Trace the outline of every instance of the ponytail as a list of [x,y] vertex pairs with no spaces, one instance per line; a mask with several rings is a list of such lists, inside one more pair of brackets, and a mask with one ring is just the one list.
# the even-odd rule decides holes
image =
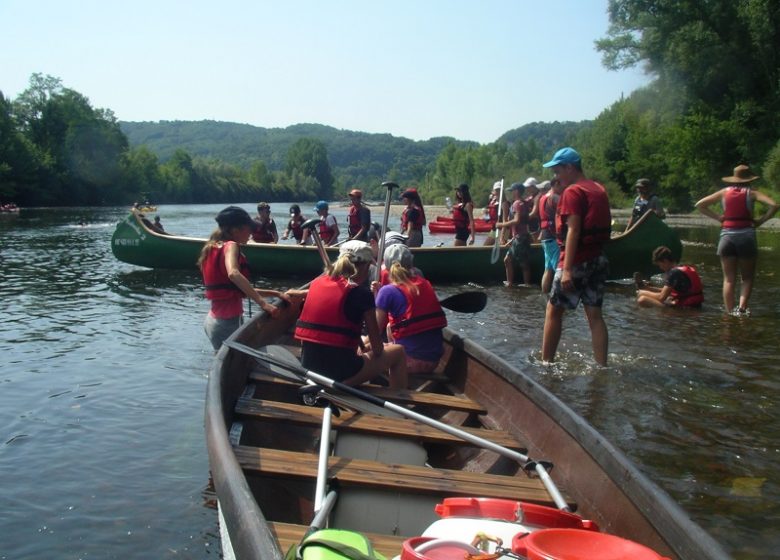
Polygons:
[[413,274],[405,268],[398,261],[394,261],[389,271],[389,277],[392,284],[399,285],[406,285],[414,295],[418,295],[419,293],[417,286],[412,283],[411,279]]

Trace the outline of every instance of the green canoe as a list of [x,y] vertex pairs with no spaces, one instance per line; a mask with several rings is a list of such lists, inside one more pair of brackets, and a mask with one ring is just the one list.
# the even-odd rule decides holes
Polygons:
[[[116,258],[126,263],[149,268],[195,270],[197,260],[205,239],[159,234],[146,227],[137,214],[131,213],[119,223],[112,237],[112,250]],[[659,245],[668,245],[677,259],[681,257],[682,247],[678,235],[652,212],[648,212],[628,232],[617,235],[607,244],[605,250],[610,262],[610,280],[630,278],[637,271],[647,276],[660,272],[651,262],[652,251]],[[498,282],[506,279],[503,258],[491,265],[491,246],[453,247],[414,247],[415,266],[422,270],[427,278],[434,282]],[[322,271],[323,264],[316,248],[282,244],[250,244],[241,247],[254,274],[271,277],[294,277],[308,279]],[[532,246],[532,273],[534,280],[538,282],[543,272],[543,250],[538,243]],[[327,248],[332,261],[336,259],[339,248]],[[502,258],[507,249],[502,249]]]

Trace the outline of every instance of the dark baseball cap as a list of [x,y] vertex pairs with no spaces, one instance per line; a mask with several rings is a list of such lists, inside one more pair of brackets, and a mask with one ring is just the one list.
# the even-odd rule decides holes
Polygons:
[[229,206],[218,213],[215,219],[220,227],[228,227],[253,226],[254,222],[248,213],[242,208],[235,206]]

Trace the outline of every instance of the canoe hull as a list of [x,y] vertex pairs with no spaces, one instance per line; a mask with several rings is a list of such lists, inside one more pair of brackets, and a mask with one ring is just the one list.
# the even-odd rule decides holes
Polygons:
[[[443,373],[449,378],[449,387],[484,406],[488,424],[509,432],[528,445],[528,455],[554,462],[552,476],[578,506],[577,513],[598,523],[602,530],[639,542],[670,558],[699,559],[724,559],[729,557],[714,540],[692,521],[666,494],[647,479],[625,456],[559,400],[525,374],[479,346],[447,329],[445,333],[446,348]],[[278,528],[268,520],[279,517],[279,502],[273,499],[258,503],[252,491],[258,489],[257,480],[250,486],[229,440],[229,433],[235,419],[234,408],[245,387],[254,363],[252,358],[223,346],[218,353],[209,377],[206,401],[206,436],[213,479],[227,530],[238,558],[280,559],[283,553],[277,540]],[[273,321],[260,314],[233,335],[232,339],[254,347],[276,343],[295,322],[299,308],[294,305],[284,309],[281,316]],[[258,494],[268,497],[267,489]],[[361,530],[360,526],[344,528]]]
[[[116,258],[126,263],[150,268],[194,270],[205,239],[158,234],[147,229],[135,214],[131,213],[117,225],[112,238],[112,250]],[[429,247],[411,248],[415,264],[431,282],[467,282],[484,283],[499,282],[505,279],[504,257],[507,248],[501,248],[501,256],[496,263],[491,264],[492,247],[469,246],[465,247]],[[681,258],[682,248],[678,235],[653,213],[646,213],[631,231],[613,238],[604,248],[610,263],[610,280],[631,278],[635,271],[650,276],[659,272],[652,262],[652,251],[659,245],[667,245],[677,259]],[[302,278],[307,280],[321,272],[323,265],[316,248],[282,244],[250,244],[241,247],[254,274],[267,277]],[[543,251],[540,244],[533,244],[531,252],[531,270],[533,280],[538,283],[542,276],[544,264]],[[331,262],[338,257],[338,248],[327,248]]]

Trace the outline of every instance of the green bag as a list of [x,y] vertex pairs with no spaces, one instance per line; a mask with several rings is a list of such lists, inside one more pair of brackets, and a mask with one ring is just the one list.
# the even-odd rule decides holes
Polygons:
[[302,543],[291,547],[285,556],[285,560],[386,560],[382,555],[374,551],[370,541],[362,534],[357,532],[337,529],[323,529],[316,532],[304,539]]

